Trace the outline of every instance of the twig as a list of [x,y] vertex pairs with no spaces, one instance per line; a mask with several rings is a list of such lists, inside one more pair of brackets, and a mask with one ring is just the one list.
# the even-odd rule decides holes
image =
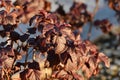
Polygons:
[[98,7],[99,0],[96,0],[96,7],[95,7],[93,12],[93,16],[90,22],[90,26],[88,31],[87,38],[89,40],[91,36],[92,26],[93,28],[93,22],[94,18],[99,6]]
[[[17,53],[16,55],[14,51],[15,58],[14,56],[14,60],[12,66],[12,70],[14,67],[14,62],[15,64],[17,57]],[[20,53],[21,48],[17,42],[17,46],[18,45],[16,50],[17,50],[18,53]]]

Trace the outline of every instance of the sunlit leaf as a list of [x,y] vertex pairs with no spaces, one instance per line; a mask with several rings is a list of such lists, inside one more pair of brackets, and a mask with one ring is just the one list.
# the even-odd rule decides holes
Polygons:
[[3,66],[8,69],[11,69],[12,67],[12,66],[14,59],[12,58],[8,58],[3,62]]
[[66,43],[66,39],[62,36],[57,36],[55,42],[57,45],[55,49],[55,53],[58,54],[60,54],[64,52],[67,48],[65,45]]
[[21,79],[25,80],[29,80],[27,79],[32,80],[40,80],[40,76],[41,74],[39,70],[31,69],[27,69],[22,72],[20,74]]

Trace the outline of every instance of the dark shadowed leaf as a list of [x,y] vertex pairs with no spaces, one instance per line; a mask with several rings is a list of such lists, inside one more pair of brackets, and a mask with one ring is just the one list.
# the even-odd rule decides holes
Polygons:
[[28,68],[31,69],[40,70],[40,67],[38,62],[34,61],[33,62],[28,64]]
[[29,26],[31,26],[33,22],[36,18],[37,16],[36,15],[32,17],[29,22]]
[[[34,16],[30,19],[29,24],[31,26],[34,23],[35,19],[37,24],[38,22],[42,21],[43,18],[45,17],[43,15],[36,15]],[[37,22],[37,21],[39,21]]]
[[8,56],[13,58],[15,56],[14,49],[10,46],[12,45],[8,45],[4,48]]
[[46,38],[40,38],[39,35],[36,39],[36,44],[39,50],[43,53],[47,51],[48,49],[47,43],[46,42]]
[[59,5],[58,9],[55,11],[58,12],[60,15],[65,16],[65,12],[62,5]]
[[30,35],[29,34],[25,34],[20,36],[20,40],[21,42],[25,42],[28,38]]
[[20,67],[26,65],[24,63],[18,62],[15,64],[15,66]]
[[38,31],[40,31],[42,33],[44,26],[45,25],[39,24],[38,27]]
[[47,60],[49,61],[50,65],[50,67],[54,67],[52,66],[57,65],[60,63],[59,55],[54,53],[56,52],[54,50],[50,50],[49,52],[48,50],[48,55]]
[[34,27],[32,28],[28,28],[28,33],[33,34],[37,33],[36,32],[36,28]]
[[13,30],[15,28],[11,26],[13,25],[9,24],[6,24],[8,25],[3,25],[4,30],[7,32],[9,32]]
[[18,33],[14,31],[12,31],[11,33],[10,31],[10,36],[11,40],[15,41],[19,39],[20,36],[19,33]]
[[26,52],[28,49],[28,45],[23,45],[22,48],[22,50]]
[[6,37],[7,33],[3,30],[0,31],[0,35],[2,38]]
[[29,45],[35,45],[36,43],[35,42],[35,38],[29,38],[27,42],[28,42]]
[[8,42],[6,40],[5,42],[1,42],[0,45],[1,46],[5,46]]

